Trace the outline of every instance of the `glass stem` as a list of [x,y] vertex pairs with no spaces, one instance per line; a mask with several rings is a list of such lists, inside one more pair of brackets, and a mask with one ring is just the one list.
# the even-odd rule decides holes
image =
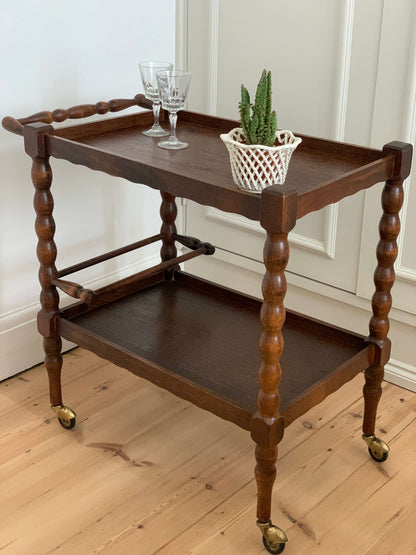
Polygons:
[[169,115],[170,124],[171,128],[171,135],[170,139],[174,139],[175,140],[177,139],[176,134],[177,114],[177,112],[170,112]]
[[154,122],[154,126],[157,127],[159,126],[159,120],[160,106],[160,102],[153,102],[153,106]]

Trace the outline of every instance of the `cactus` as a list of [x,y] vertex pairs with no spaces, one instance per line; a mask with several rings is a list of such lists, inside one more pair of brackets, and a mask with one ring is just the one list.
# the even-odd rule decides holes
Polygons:
[[251,103],[249,93],[245,86],[241,84],[241,101],[239,102],[240,122],[242,128],[246,139],[246,144],[260,144],[268,146],[273,146],[276,138],[277,122],[276,112],[271,110],[271,72],[263,71],[257,87],[254,105]]

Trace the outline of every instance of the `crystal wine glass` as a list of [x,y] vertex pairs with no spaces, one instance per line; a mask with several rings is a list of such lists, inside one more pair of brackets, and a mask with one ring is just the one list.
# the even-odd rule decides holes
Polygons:
[[144,136],[159,137],[169,135],[169,132],[162,128],[159,123],[160,99],[156,74],[159,71],[173,69],[173,64],[168,62],[150,61],[146,61],[139,64],[141,76],[144,88],[145,97],[153,102],[154,125],[149,130],[143,131]]
[[169,139],[158,142],[158,146],[162,148],[175,150],[187,148],[189,143],[179,141],[176,135],[177,112],[184,108],[188,92],[192,74],[186,71],[169,69],[171,70],[158,71],[157,78],[162,107],[169,112],[169,117],[171,129],[171,133]]

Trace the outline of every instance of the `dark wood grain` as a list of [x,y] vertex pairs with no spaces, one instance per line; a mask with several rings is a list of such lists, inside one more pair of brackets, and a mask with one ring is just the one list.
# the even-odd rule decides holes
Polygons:
[[178,242],[187,248],[194,250],[198,249],[202,247],[205,249],[205,255],[213,255],[215,252],[215,248],[211,243],[204,242],[197,238],[189,236],[180,235],[175,233],[173,236],[175,241]]
[[57,278],[52,278],[52,284],[73,298],[80,299],[83,303],[90,304],[94,296],[94,291],[85,288],[79,284],[71,281],[64,280]]
[[[82,313],[79,305],[75,312],[69,308],[63,309],[60,321],[60,331],[64,337],[93,351],[175,393],[247,429],[256,410],[256,399],[259,386],[257,372],[260,362],[258,343],[261,331],[259,316],[261,305],[260,301],[178,272],[174,281],[158,283],[110,304]],[[280,386],[281,412],[289,415],[286,425],[343,383],[365,368],[367,363],[366,348],[362,338],[288,312],[283,332],[285,347],[281,360],[284,371]],[[195,383],[195,389],[181,391],[181,380]],[[166,369],[169,380],[154,371],[154,367]],[[364,356],[352,359],[364,349]],[[214,410],[217,400],[222,407]]]
[[[257,487],[257,519],[261,522],[270,522],[271,515],[272,490],[276,475],[277,446],[283,436],[284,420],[280,413],[281,401],[279,387],[282,377],[282,368],[280,362],[284,344],[282,330],[286,315],[284,300],[287,288],[285,271],[289,258],[288,234],[296,223],[297,201],[297,194],[294,192],[287,194],[278,187],[274,186],[265,189],[262,194],[262,207],[260,222],[267,232],[263,253],[264,264],[266,269],[262,284],[263,303],[260,312],[262,327],[259,344],[261,363],[258,371],[259,389],[257,396],[257,410],[251,421],[251,437],[256,442],[255,455],[256,459],[255,476]],[[280,218],[275,218],[276,213],[280,214]]]
[[[161,260],[166,261],[175,258],[177,255],[177,251],[174,237],[177,231],[175,223],[177,215],[177,208],[174,196],[161,190],[162,202],[160,208],[160,215],[162,222],[160,231],[162,238],[162,246],[160,252]],[[172,279],[174,270],[180,267],[177,265],[172,267],[165,272],[167,279]]]
[[[48,137],[48,148],[51,155],[79,164],[164,191],[174,196],[183,197],[230,212],[241,214],[253,220],[259,220],[261,212],[261,196],[239,190],[233,183],[228,154],[219,136],[238,124],[234,121],[180,111],[178,125],[183,139],[190,144],[189,148],[179,152],[164,151],[157,147],[157,140],[151,140],[140,133],[149,123],[149,114],[119,118],[115,121],[103,122],[78,126],[74,129],[62,130]],[[393,170],[394,156],[377,150],[338,143],[304,136],[300,146],[293,155],[285,184],[281,188],[284,193],[294,192],[298,195],[297,218],[388,178]]]
[[205,253],[205,247],[203,246],[198,249],[183,254],[172,259],[168,259],[158,264],[143,270],[120,280],[112,283],[96,291],[89,290],[77,283],[67,281],[55,278],[52,279],[52,284],[58,287],[69,295],[73,297],[81,299],[82,303],[93,308],[101,306],[118,298],[122,297],[129,292],[142,289],[142,282],[146,283],[149,278],[163,274],[164,278],[176,269],[182,263]]
[[[61,313],[66,319],[70,320],[82,314],[85,314],[91,310],[95,310],[98,308],[133,294],[141,290],[165,281],[165,274],[163,270],[145,278],[137,279],[126,278],[105,286],[94,291],[95,295],[89,305],[79,302],[67,306]],[[58,326],[64,320],[60,317],[57,322]]]
[[56,322],[59,317],[59,295],[53,282],[57,272],[55,264],[57,253],[56,245],[54,240],[55,226],[53,215],[54,200],[51,192],[52,172],[49,162],[49,157],[45,153],[45,146],[44,142],[45,134],[50,131],[50,126],[39,124],[34,124],[25,128],[25,148],[32,158],[32,167],[31,174],[35,192],[33,202],[36,214],[35,229],[38,238],[37,255],[40,264],[38,276],[41,287],[40,298],[41,308],[37,316],[38,330],[43,336],[44,360],[49,380],[50,400],[52,405],[62,405],[61,376],[62,365],[63,361],[61,353],[62,343],[61,338],[56,328]]
[[384,146],[382,153],[393,156],[394,162],[391,179],[387,180],[383,189],[381,202],[383,211],[379,225],[379,231],[380,239],[377,246],[377,265],[374,275],[375,292],[371,302],[373,314],[370,320],[369,327],[370,334],[367,340],[370,342],[369,359],[370,366],[365,370],[365,384],[363,389],[364,403],[363,433],[368,436],[374,436],[378,404],[382,394],[382,383],[384,375],[384,366],[389,361],[391,345],[388,338],[389,326],[389,321],[388,317],[392,304],[391,290],[394,284],[395,278],[394,264],[398,254],[397,240],[400,230],[400,220],[399,213],[404,200],[403,181],[410,173],[413,148],[408,144],[395,141]]
[[391,290],[395,280],[394,264],[398,253],[397,239],[400,228],[399,212],[402,205],[404,196],[402,180],[392,180],[386,182],[382,195],[383,214],[381,218],[379,228],[380,238],[377,248],[377,257],[378,263],[374,275],[374,281],[376,290],[372,297],[372,307],[373,315],[369,323],[370,333],[369,340],[372,344],[370,366],[365,372],[365,384],[363,389],[365,410],[364,409],[363,433],[367,435],[374,435],[377,409],[382,393],[382,383],[384,375],[384,366],[388,361],[390,354],[390,345],[387,338],[389,327],[388,315],[392,304]]
[[52,111],[42,111],[23,118],[17,119],[7,115],[2,121],[2,126],[7,130],[18,135],[22,135],[24,126],[31,123],[35,123],[39,122],[46,123],[62,122],[68,119],[79,119],[89,117],[96,114],[105,114],[109,112],[117,112],[133,106],[140,106],[148,109],[152,109],[152,103],[145,98],[143,94],[137,94],[134,99],[114,99],[107,102],[101,101],[94,104],[86,104],[74,106],[67,109],[56,109]]
[[148,245],[161,239],[163,235],[158,234],[150,237],[119,248],[87,260],[62,269],[57,272],[57,276],[60,277],[71,274],[116,257]]
[[283,340],[282,329],[285,319],[285,310],[283,302],[287,287],[284,271],[289,259],[288,232],[273,233],[269,231],[267,237],[264,248],[264,261],[266,272],[262,282],[263,302],[260,313],[262,328],[259,345],[261,360],[258,376],[260,387],[257,397],[257,410],[252,420],[251,436],[256,443],[255,455],[257,463],[255,469],[255,476],[257,484],[257,519],[262,522],[268,522],[271,517],[271,504],[272,490],[276,475],[277,445],[283,437],[284,423],[279,411],[280,407],[280,397],[279,386],[282,376],[282,370],[280,360],[283,350]]

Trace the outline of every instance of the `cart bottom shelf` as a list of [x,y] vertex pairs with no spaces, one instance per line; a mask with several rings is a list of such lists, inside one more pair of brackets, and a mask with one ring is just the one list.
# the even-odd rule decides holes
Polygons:
[[[259,387],[257,375],[260,362],[258,343],[261,331],[259,316],[260,301],[177,271],[173,281],[162,281],[114,302],[78,315],[66,317],[65,309],[59,323],[62,336],[206,409],[249,430],[251,416],[256,412],[256,398]],[[287,425],[367,367],[367,351],[363,338],[292,313],[288,312],[283,332],[285,345],[281,361],[283,375],[279,389],[281,397],[281,411]]]

